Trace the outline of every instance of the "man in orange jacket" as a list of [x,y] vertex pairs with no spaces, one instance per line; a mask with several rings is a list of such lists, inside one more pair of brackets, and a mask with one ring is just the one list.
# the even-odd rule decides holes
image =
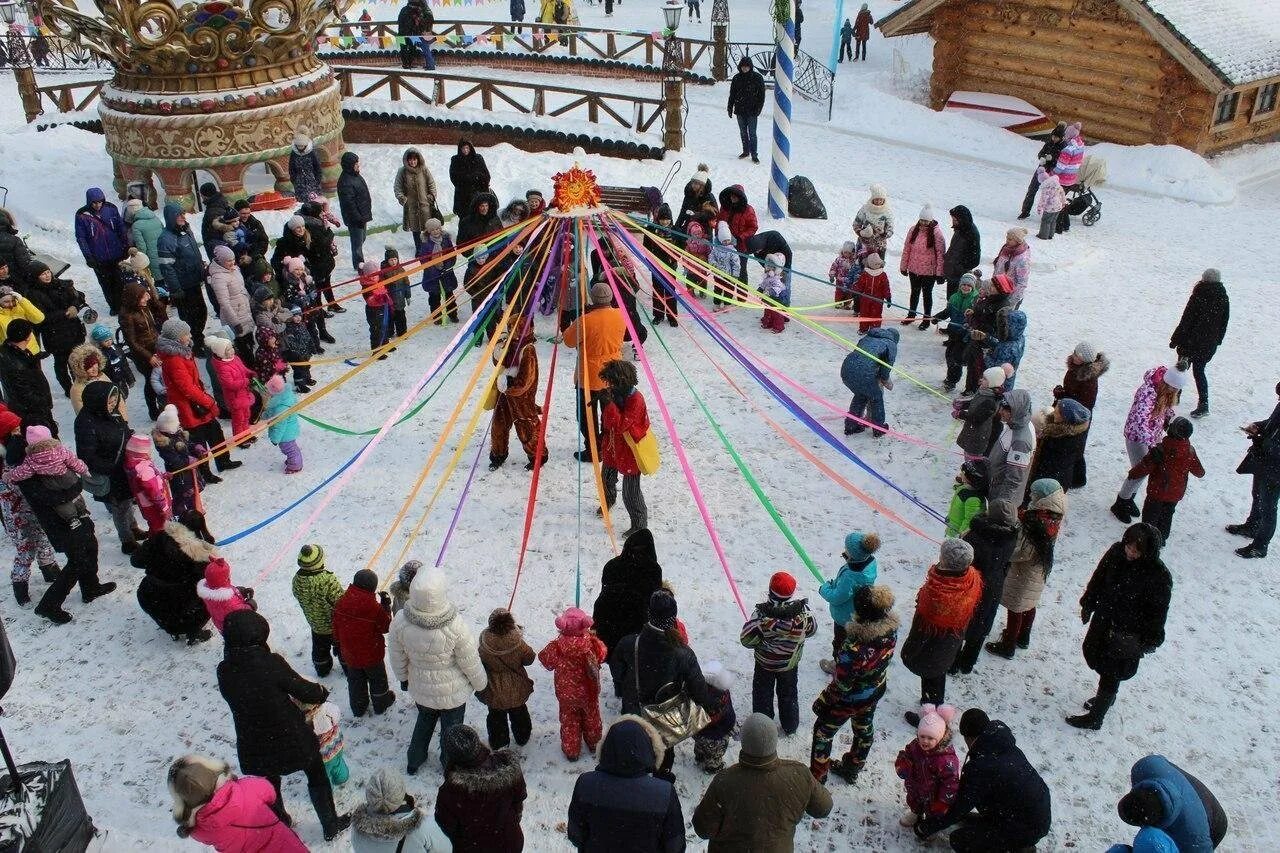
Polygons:
[[607,395],[607,385],[600,375],[601,370],[609,361],[622,359],[622,348],[626,327],[621,311],[612,305],[612,290],[607,283],[601,282],[592,286],[590,293],[590,305],[584,315],[565,330],[563,341],[568,346],[578,349],[579,357],[574,373],[576,386],[579,390],[579,424],[585,449],[575,452],[575,457],[581,461],[590,460],[588,416],[593,427],[598,447],[600,438],[600,408]]

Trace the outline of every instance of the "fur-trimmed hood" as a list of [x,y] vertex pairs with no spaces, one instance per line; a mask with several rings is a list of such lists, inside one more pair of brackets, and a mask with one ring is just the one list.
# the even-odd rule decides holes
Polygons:
[[78,345],[71,350],[68,357],[67,368],[74,382],[88,382],[90,378],[87,372],[87,362],[91,357],[96,360],[99,366],[99,376],[103,377],[102,368],[106,362],[102,353],[96,345],[88,343]]
[[423,820],[423,812],[415,806],[411,806],[406,810],[385,814],[371,810],[367,804],[361,803],[352,812],[352,827],[365,836],[382,841],[398,841],[418,828]]
[[855,619],[846,624],[846,629],[849,635],[862,642],[867,642],[885,637],[897,631],[900,626],[900,619],[896,611],[891,611],[878,619],[864,622]]
[[479,634],[478,647],[481,652],[499,656],[515,652],[525,640],[519,627],[503,635],[496,634],[486,628]]
[[656,729],[644,719],[634,715],[623,715],[613,722],[605,732],[597,751],[597,769],[614,776],[632,778],[645,775],[654,770],[666,748]]
[[1037,414],[1033,419],[1033,425],[1040,439],[1062,438],[1080,435],[1088,431],[1092,422],[1088,420],[1078,424],[1071,424],[1058,420],[1054,413],[1045,414]]
[[1084,382],[1091,381],[1100,377],[1110,369],[1110,361],[1103,353],[1099,352],[1093,361],[1070,368],[1074,381]]
[[214,545],[201,539],[183,524],[173,519],[166,523],[164,531],[174,542],[185,556],[198,563],[206,563],[211,559],[219,555]]
[[446,773],[446,784],[455,784],[469,793],[494,793],[514,787],[522,777],[522,773],[519,758],[512,750],[504,748],[492,752],[488,758],[477,766],[471,767],[454,766]]

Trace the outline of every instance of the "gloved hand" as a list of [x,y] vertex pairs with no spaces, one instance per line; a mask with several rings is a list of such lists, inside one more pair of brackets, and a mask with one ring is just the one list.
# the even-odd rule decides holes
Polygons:
[[391,599],[388,592],[382,590],[379,594],[379,600],[380,604],[384,610],[389,611],[391,608]]

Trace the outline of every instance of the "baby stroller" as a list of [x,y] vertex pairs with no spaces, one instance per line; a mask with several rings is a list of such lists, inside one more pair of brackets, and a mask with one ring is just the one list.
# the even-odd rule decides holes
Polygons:
[[1102,201],[1095,195],[1094,188],[1105,183],[1107,175],[1107,162],[1100,157],[1086,156],[1081,167],[1077,184],[1066,188],[1067,204],[1064,213],[1070,216],[1081,216],[1084,226],[1093,226],[1102,217]]

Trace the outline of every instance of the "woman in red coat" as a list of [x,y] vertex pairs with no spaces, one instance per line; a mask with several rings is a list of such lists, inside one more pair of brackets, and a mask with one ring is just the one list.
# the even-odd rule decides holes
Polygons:
[[607,505],[612,508],[616,500],[618,475],[622,475],[622,498],[630,518],[630,527],[621,535],[625,539],[640,529],[647,529],[648,513],[640,485],[640,471],[627,436],[638,443],[648,432],[650,426],[644,397],[636,388],[638,381],[635,367],[630,361],[616,360],[605,364],[600,373],[601,378],[607,383],[607,400],[602,411],[602,477]]
[[[218,470],[223,471],[240,467],[242,463],[231,459],[228,448],[220,448],[226,439],[218,419],[219,411],[215,401],[206,390],[197,366],[192,356],[192,331],[188,323],[176,318],[164,322],[154,349],[160,359],[167,399],[178,411],[180,425],[188,431],[192,444],[203,444],[207,452],[219,448],[214,458]],[[205,460],[200,467],[206,483],[218,483],[221,479],[213,475]]]
[[356,573],[353,583],[336,602],[332,618],[333,639],[338,646],[348,684],[349,696],[353,716],[361,718],[372,703],[373,714],[381,714],[394,703],[395,695],[389,688],[385,665],[385,639],[391,620],[391,601],[387,592],[377,595],[378,577],[372,570],[362,569]]

